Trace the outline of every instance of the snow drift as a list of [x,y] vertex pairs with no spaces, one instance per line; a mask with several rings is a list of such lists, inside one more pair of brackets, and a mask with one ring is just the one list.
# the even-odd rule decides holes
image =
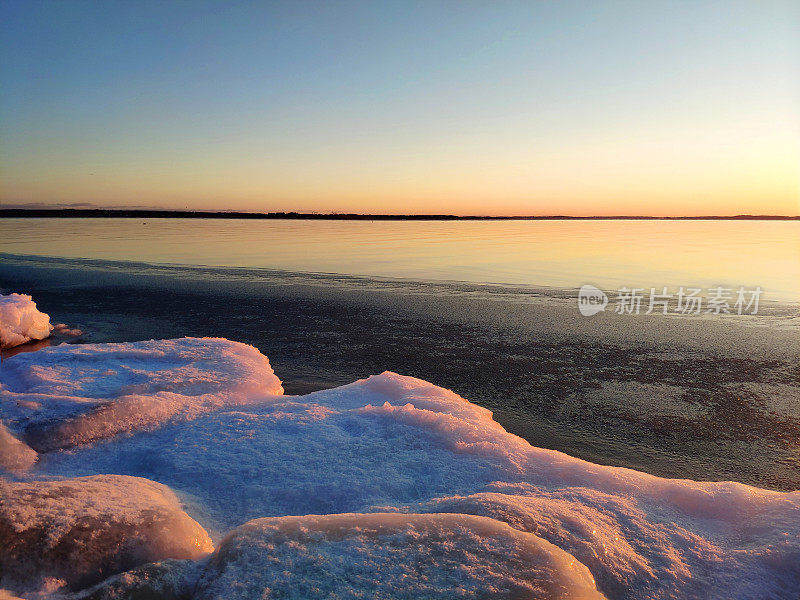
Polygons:
[[32,340],[40,340],[48,337],[53,329],[50,323],[50,316],[39,311],[31,296],[22,294],[13,293],[8,295],[0,295],[0,348],[8,348],[23,344]]
[[208,566],[177,562],[139,568],[102,585],[93,597],[114,597],[115,590],[175,590],[188,585],[203,597],[259,597],[267,590],[324,598],[328,592],[352,598],[376,585],[404,597],[478,595],[492,588],[522,597],[556,597],[568,590],[591,597],[590,573],[600,594],[613,599],[706,598],[796,598],[800,589],[800,492],[779,493],[730,482],[715,483],[664,479],[628,469],[595,465],[555,451],[536,448],[501,428],[489,411],[433,384],[388,372],[338,388],[300,396],[283,396],[267,359],[251,347],[215,338],[52,348],[6,360],[0,379],[0,412],[12,433],[43,454],[27,471],[29,477],[47,479],[109,473],[147,478],[173,488],[187,504],[186,510],[215,539],[224,539]]
[[0,480],[0,586],[21,592],[45,589],[54,591],[60,588],[77,589],[96,582],[112,574],[146,563],[166,558],[195,559],[213,550],[209,537],[200,525],[183,512],[175,495],[164,485],[138,478],[111,476],[97,476],[64,481],[15,483]]
[[234,531],[224,540],[200,579],[195,592],[196,600],[220,598],[238,599],[261,598],[387,598],[402,597],[454,599],[459,598],[541,598],[579,600],[600,598],[588,569],[557,547],[531,534],[521,532],[492,519],[463,515],[382,514],[378,513],[275,518],[252,521]]
[[45,451],[86,443],[125,432],[156,426],[172,418],[188,419],[222,406],[246,404],[284,393],[280,381],[274,374],[267,358],[251,346],[217,338],[185,338],[177,340],[108,344],[62,345],[15,357],[5,362],[0,373],[0,416],[36,450]]

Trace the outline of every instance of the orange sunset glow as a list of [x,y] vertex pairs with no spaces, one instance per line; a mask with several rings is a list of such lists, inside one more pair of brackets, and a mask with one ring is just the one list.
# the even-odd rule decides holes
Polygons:
[[[63,7],[41,13],[9,9],[2,44],[6,89],[0,93],[4,141],[0,155],[2,204],[128,206],[210,210],[390,213],[443,213],[465,215],[800,215],[798,44],[794,32],[798,10],[789,3],[739,4],[720,12],[710,4],[651,7],[636,13],[610,3],[565,19],[566,6],[519,5],[508,11],[474,7],[455,15],[431,4],[406,13],[394,7],[371,6],[358,19],[336,27],[326,9],[310,16],[286,7],[248,11],[240,7],[215,15],[166,10],[162,26],[131,9],[121,22],[102,12]],[[436,24],[447,15],[447,28]]]

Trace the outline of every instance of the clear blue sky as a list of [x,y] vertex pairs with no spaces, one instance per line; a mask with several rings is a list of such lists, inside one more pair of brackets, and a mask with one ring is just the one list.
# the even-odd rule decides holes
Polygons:
[[800,2],[755,2],[284,2],[0,2],[0,203],[80,203],[226,209],[509,214],[602,214],[799,213],[798,180],[800,125]]

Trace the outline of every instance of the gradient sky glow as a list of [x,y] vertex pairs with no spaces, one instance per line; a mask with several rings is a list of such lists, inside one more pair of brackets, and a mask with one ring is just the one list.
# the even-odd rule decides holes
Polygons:
[[379,213],[535,214],[603,215],[800,214],[800,3],[791,1],[713,2],[284,2],[0,2],[0,203],[85,203],[198,209],[336,211]]

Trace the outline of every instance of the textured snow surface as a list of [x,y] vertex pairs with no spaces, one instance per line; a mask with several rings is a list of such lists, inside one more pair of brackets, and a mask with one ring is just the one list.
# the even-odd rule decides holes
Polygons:
[[256,403],[283,393],[280,381],[274,374],[267,358],[251,346],[217,338],[185,338],[173,340],[109,344],[62,345],[14,357],[4,362],[0,374],[0,416],[12,430],[38,451],[47,451],[89,442],[123,433],[156,426],[168,420],[178,418],[188,419],[223,406]]
[[[132,344],[65,346],[14,357],[3,363],[2,415],[12,433],[41,453],[25,477],[47,479],[110,473],[147,478],[170,487],[183,501],[186,512],[222,543],[209,563],[163,562],[121,574],[92,591],[92,598],[125,597],[126,590],[144,590],[152,597],[176,597],[182,589],[195,589],[201,598],[260,598],[267,589],[276,597],[382,597],[371,589],[386,590],[384,597],[555,597],[594,593],[586,572],[592,576],[600,593],[615,599],[704,598],[800,598],[800,492],[778,493],[731,482],[711,483],[664,479],[627,469],[595,465],[555,451],[534,448],[493,421],[491,412],[433,384],[388,372],[342,387],[301,396],[284,396],[266,358],[249,346],[216,339],[186,339]],[[119,496],[104,492],[98,495],[110,508]]]
[[37,309],[30,295],[12,293],[8,295],[0,295],[0,348],[8,348],[26,343],[32,340],[40,340],[49,336],[53,328],[50,323],[50,317]]
[[179,501],[166,486],[140,478],[106,475],[51,482],[10,482],[0,480],[0,567],[1,587],[21,591],[41,589],[78,588],[94,583],[110,575],[146,563],[166,558],[199,558],[213,549],[210,539],[202,527],[182,510]]
[[560,598],[574,600],[601,598],[587,569],[570,555],[534,535],[521,532],[492,519],[463,515],[382,514],[378,513],[272,518],[252,521],[234,531],[224,540],[200,579],[195,599],[306,598],[378,598],[403,597],[452,599],[484,597],[499,598]]
[[25,470],[35,463],[38,457],[37,453],[26,444],[18,439],[0,422],[0,470],[16,472]]
[[69,596],[69,600],[192,600],[194,588],[204,561],[167,559],[156,563],[148,563],[111,577],[96,585]]

